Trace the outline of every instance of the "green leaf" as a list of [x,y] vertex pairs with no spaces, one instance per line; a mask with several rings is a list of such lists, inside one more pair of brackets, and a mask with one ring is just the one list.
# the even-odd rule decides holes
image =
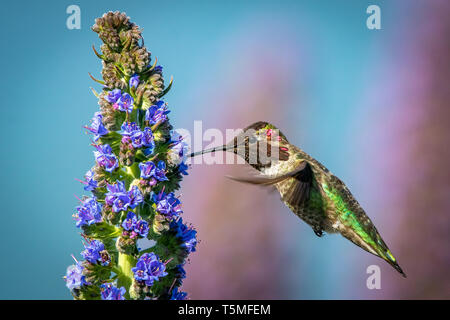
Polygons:
[[102,222],[94,224],[87,226],[83,226],[83,230],[86,236],[91,237],[95,239],[109,239],[117,237],[121,234],[121,229],[120,229],[105,222]]

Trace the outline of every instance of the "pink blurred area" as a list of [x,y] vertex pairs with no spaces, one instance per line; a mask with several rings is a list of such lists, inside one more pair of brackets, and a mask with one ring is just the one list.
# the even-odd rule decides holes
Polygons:
[[421,299],[448,299],[450,294],[450,279],[448,275],[450,268],[450,170],[448,165],[450,161],[450,111],[449,107],[450,95],[449,83],[450,73],[450,3],[442,1],[433,1],[415,7],[407,12],[409,16],[408,23],[402,25],[392,37],[386,49],[389,59],[384,68],[380,73],[380,86],[372,89],[372,97],[376,107],[367,113],[363,123],[370,125],[369,131],[375,129],[379,132],[372,141],[363,140],[366,147],[364,160],[368,161],[373,169],[367,178],[375,185],[379,187],[375,207],[383,213],[382,223],[391,225],[389,237],[399,261],[404,267],[409,278],[404,281],[396,281],[397,274],[385,274],[383,295],[363,290],[360,294],[370,298]]
[[[189,275],[184,284],[184,289],[188,291],[193,299],[271,299],[288,298],[280,271],[289,260],[286,251],[280,249],[280,234],[283,234],[289,214],[288,210],[280,212],[279,195],[261,189],[236,183],[224,177],[228,175],[246,175],[250,169],[243,165],[194,165],[183,185],[184,208],[189,208],[190,219],[197,228],[200,241],[198,248],[199,256],[193,255],[190,263],[186,268]],[[240,39],[234,39],[224,46],[223,50],[227,50],[227,45],[233,46],[240,42],[246,43],[239,57],[227,57],[234,62],[234,70],[239,70],[239,74],[231,75],[231,70],[221,70],[223,78],[216,79],[215,85],[221,89],[204,99],[217,101],[212,112],[202,119],[205,126],[221,129],[223,133],[228,128],[241,128],[260,120],[269,120],[280,125],[285,121],[286,115],[273,106],[282,106],[288,102],[292,79],[297,76],[294,72],[297,66],[294,57],[298,50],[286,40],[277,40],[272,44],[286,54],[280,58],[254,30],[248,30],[242,34]],[[272,35],[280,30],[265,30]],[[225,163],[225,154],[221,153],[215,155],[222,157]],[[227,82],[230,77],[234,79],[231,83]],[[210,109],[206,104],[202,109]]]
[[[302,293],[302,297],[322,298],[415,299],[449,298],[450,281],[447,273],[450,269],[450,196],[450,149],[448,145],[450,138],[450,91],[448,87],[450,67],[450,4],[442,1],[425,5],[400,5],[399,12],[405,9],[411,18],[402,20],[377,44],[383,53],[372,69],[374,78],[358,93],[361,100],[355,112],[348,116],[348,125],[357,130],[346,142],[326,141],[333,147],[340,142],[352,150],[351,156],[345,159],[349,179],[356,195],[360,195],[362,203],[408,276],[405,280],[381,260],[355,248],[335,254],[333,245],[321,253],[337,256],[339,260],[334,266],[327,257],[316,260],[328,263],[316,267],[313,262],[302,269],[293,255],[310,255],[301,240],[314,237],[313,233],[296,236],[296,225],[301,223],[280,201],[276,193],[226,180],[225,175],[248,175],[246,165],[194,165],[183,183],[183,202],[189,213],[189,220],[197,227],[200,243],[187,268],[188,276],[183,287],[193,299],[272,299],[299,298],[299,292],[315,289],[315,294]],[[288,27],[281,22],[269,28],[253,21],[223,44],[221,50],[242,46],[239,56],[226,56],[235,64],[233,69],[227,69],[227,63],[214,75],[214,87],[221,89],[208,92],[199,109],[207,111],[201,116],[205,126],[218,129],[242,128],[256,121],[267,120],[298,135],[294,140],[320,144],[323,139],[314,140],[308,119],[323,116],[324,111],[313,110],[302,97],[301,84],[310,80],[311,68],[305,64],[307,45],[301,47],[291,37]],[[373,263],[382,266],[382,290],[368,290],[365,284],[365,267]],[[313,275],[321,282],[300,288],[295,286],[311,279]],[[326,283],[330,276],[338,279],[331,283]],[[334,241],[335,235],[324,241]],[[213,108],[207,104],[214,100]],[[305,117],[297,119],[303,111]]]

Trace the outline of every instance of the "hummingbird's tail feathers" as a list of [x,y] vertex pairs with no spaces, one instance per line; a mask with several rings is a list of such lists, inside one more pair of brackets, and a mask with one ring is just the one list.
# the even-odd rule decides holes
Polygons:
[[[350,230],[346,229],[340,230],[340,233],[355,244],[368,252],[384,260],[388,263],[404,277],[406,278],[406,275],[389,249],[384,241],[374,227],[371,232],[367,233],[367,232],[362,233],[355,230]],[[366,240],[369,236],[372,240]],[[374,235],[373,230],[375,233]]]
[[389,250],[388,248],[385,253],[381,255],[380,256],[387,262],[396,270],[405,278],[407,278],[406,274],[404,272],[398,263],[395,258]]
[[373,248],[377,251],[377,255],[387,262],[405,278],[406,278],[406,275],[398,263],[396,259],[393,255],[384,241],[381,237],[377,231],[377,242],[378,246],[375,248]]
[[404,272],[401,267],[400,267],[398,263],[393,263],[395,264],[390,264],[405,278],[407,278],[406,274]]

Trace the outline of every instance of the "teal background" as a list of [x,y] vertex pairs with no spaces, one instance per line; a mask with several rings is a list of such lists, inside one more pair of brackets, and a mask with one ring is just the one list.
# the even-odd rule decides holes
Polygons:
[[[264,26],[266,32],[272,23],[282,23],[286,34],[267,34],[266,45],[271,46],[271,37],[281,37],[304,48],[308,64],[298,69],[299,79],[293,79],[291,101],[279,111],[289,114],[283,125],[289,128],[294,143],[299,144],[345,179],[364,203],[370,203],[375,188],[367,190],[348,160],[355,151],[353,142],[360,123],[361,101],[367,100],[367,88],[374,85],[373,75],[386,66],[390,48],[386,41],[411,10],[405,1],[169,1],[20,1],[4,3],[0,14],[2,113],[1,137],[2,141],[1,178],[2,228],[1,232],[0,299],[71,299],[62,279],[66,268],[72,261],[71,255],[81,252],[81,238],[71,218],[82,188],[75,178],[79,178],[94,164],[89,139],[82,128],[99,106],[88,87],[100,88],[88,78],[88,71],[100,78],[101,64],[90,48],[93,43],[99,48],[100,41],[90,28],[95,18],[110,10],[126,11],[133,21],[142,27],[146,45],[164,68],[166,79],[173,74],[176,80],[167,100],[172,109],[171,120],[175,127],[192,129],[194,119],[208,121],[214,110],[214,100],[198,103],[201,94],[217,90],[215,79],[229,83],[239,71],[232,74],[222,72],[239,64],[240,51],[249,43],[238,36],[244,27]],[[293,275],[276,274],[283,283],[290,282],[279,297],[297,299],[359,298],[364,282],[359,283],[356,292],[351,284],[349,272],[360,272],[364,278],[364,266],[356,270],[355,263],[360,252],[342,239],[319,243],[306,227],[302,227],[301,252],[290,261],[308,276],[296,281]],[[379,4],[382,9],[382,30],[370,31],[365,27],[366,9],[369,4]],[[81,9],[81,30],[67,30],[66,25],[66,6],[77,3]],[[331,273],[327,258],[335,252],[347,252],[353,263],[337,263]],[[308,113],[299,112],[298,105],[306,97],[309,104]],[[299,123],[306,134],[301,137],[294,133]],[[199,248],[194,259],[206,259]],[[231,52],[221,52],[224,40]],[[370,298],[380,298],[384,296],[365,295]],[[227,60],[228,54],[238,60]],[[194,171],[186,179],[196,177]],[[358,158],[361,164],[366,159]],[[211,289],[220,292],[220,287]]]

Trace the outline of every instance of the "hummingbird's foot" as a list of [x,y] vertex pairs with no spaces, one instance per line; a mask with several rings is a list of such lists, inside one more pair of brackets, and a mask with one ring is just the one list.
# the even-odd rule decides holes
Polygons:
[[313,229],[315,234],[319,237],[322,237],[323,235],[323,231],[319,229]]

